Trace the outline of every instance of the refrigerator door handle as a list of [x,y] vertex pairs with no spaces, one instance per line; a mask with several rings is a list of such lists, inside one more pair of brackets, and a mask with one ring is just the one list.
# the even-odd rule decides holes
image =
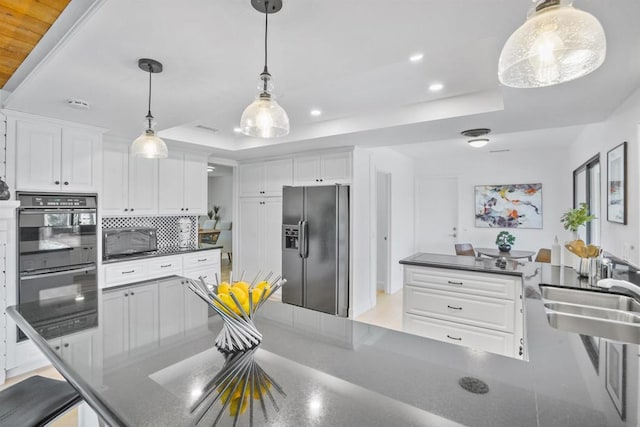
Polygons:
[[307,236],[308,228],[308,222],[304,219],[301,224],[300,233],[302,237],[301,247],[303,252],[303,258],[308,258],[308,240]]
[[298,231],[299,235],[298,248],[298,253],[300,258],[304,258],[303,248],[304,244],[303,221],[301,219],[298,223]]

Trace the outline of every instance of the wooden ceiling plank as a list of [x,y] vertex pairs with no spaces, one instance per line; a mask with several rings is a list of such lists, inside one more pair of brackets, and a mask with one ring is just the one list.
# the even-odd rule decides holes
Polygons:
[[39,35],[40,37],[49,29],[50,25],[46,23],[26,15],[17,13],[16,11],[12,10],[1,4],[0,5],[0,24],[3,28],[3,31],[8,32],[15,28],[21,28],[27,31]]
[[18,52],[22,52],[26,50],[27,54],[33,49],[34,43],[30,43],[11,36],[6,36],[0,33],[0,47],[13,51]]
[[56,20],[62,11],[66,7],[70,0],[60,0],[55,8],[36,0],[0,0],[0,3],[9,9],[14,11],[17,13],[37,19],[50,25]]

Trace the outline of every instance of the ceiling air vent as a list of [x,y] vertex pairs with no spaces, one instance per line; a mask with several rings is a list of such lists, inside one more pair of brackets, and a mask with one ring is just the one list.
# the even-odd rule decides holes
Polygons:
[[67,105],[72,108],[77,109],[82,109],[86,110],[90,109],[90,105],[88,102],[81,99],[70,99],[67,101]]
[[204,125],[200,124],[195,125],[196,128],[204,130],[212,133],[216,133],[219,132],[219,129]]
[[490,150],[489,153],[499,153],[508,152],[511,150],[509,149],[499,149],[497,150]]

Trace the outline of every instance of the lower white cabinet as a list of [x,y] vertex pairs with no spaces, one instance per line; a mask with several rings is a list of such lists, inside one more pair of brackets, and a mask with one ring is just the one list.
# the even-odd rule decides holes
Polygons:
[[524,322],[522,295],[523,284],[521,277],[432,267],[404,266],[403,329],[408,332],[447,342],[521,359],[526,359],[525,351]]
[[214,249],[187,253],[179,255],[173,255],[128,261],[116,262],[107,264],[102,267],[102,287],[105,288],[174,275],[183,276],[196,279],[201,275],[211,284],[215,283],[215,273],[220,277],[220,249]]
[[60,356],[64,360],[74,367],[75,370],[85,378],[97,378],[101,373],[100,369],[101,365],[101,348],[102,344],[98,338],[97,329],[96,328],[84,331],[62,337],[50,342],[53,348]]

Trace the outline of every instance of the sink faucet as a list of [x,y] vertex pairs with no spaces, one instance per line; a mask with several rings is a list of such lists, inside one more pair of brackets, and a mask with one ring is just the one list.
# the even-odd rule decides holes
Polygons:
[[632,292],[636,298],[640,300],[640,286],[639,286],[627,281],[609,278],[606,279],[598,280],[595,286],[605,289],[618,288],[622,288]]

